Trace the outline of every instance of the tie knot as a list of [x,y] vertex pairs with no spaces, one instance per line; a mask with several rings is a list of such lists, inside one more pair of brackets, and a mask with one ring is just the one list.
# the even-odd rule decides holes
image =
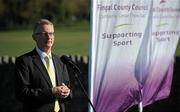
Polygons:
[[45,57],[50,58],[50,55],[46,55]]
[[50,60],[50,56],[48,55],[47,55],[43,58],[46,60]]

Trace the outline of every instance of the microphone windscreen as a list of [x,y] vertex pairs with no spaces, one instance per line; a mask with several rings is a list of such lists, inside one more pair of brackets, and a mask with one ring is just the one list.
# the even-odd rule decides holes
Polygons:
[[70,58],[64,55],[62,56],[60,57],[62,58],[60,58],[63,63],[68,64],[68,63],[70,60]]
[[76,73],[81,73],[80,69],[79,68],[76,64],[75,62],[74,62],[68,57],[64,55],[62,56],[61,56],[60,60],[65,64],[72,68],[73,68]]

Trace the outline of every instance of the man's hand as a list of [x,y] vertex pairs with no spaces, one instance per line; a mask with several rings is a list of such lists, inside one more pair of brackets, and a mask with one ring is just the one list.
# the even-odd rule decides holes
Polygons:
[[70,89],[63,83],[60,85],[52,88],[52,92],[54,96],[60,98],[64,98],[68,97],[70,93]]

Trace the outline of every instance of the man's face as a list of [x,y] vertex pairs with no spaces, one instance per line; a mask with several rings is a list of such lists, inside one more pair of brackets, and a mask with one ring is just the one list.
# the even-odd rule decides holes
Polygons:
[[51,50],[52,47],[54,42],[54,30],[53,25],[47,24],[45,24],[39,27],[38,28],[34,34],[33,39],[35,40],[38,47],[45,52],[49,52],[47,51]]

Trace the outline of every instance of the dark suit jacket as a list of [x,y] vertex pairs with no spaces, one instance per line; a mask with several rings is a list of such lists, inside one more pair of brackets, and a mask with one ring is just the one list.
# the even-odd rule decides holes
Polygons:
[[[23,112],[53,112],[54,106],[55,97],[53,97],[51,89],[52,88],[52,84],[49,77],[46,69],[40,58],[40,57],[35,49],[34,50],[21,56],[16,59],[15,69],[16,83],[16,94],[18,99],[23,102]],[[53,54],[52,53],[52,57],[55,69],[56,79],[57,85],[61,85],[59,84],[64,83],[68,86],[70,86],[70,83],[67,69],[65,65],[60,61],[59,57]],[[64,102],[70,99],[71,99],[71,95],[66,98],[59,98],[59,102],[61,107],[61,112],[64,112]]]

